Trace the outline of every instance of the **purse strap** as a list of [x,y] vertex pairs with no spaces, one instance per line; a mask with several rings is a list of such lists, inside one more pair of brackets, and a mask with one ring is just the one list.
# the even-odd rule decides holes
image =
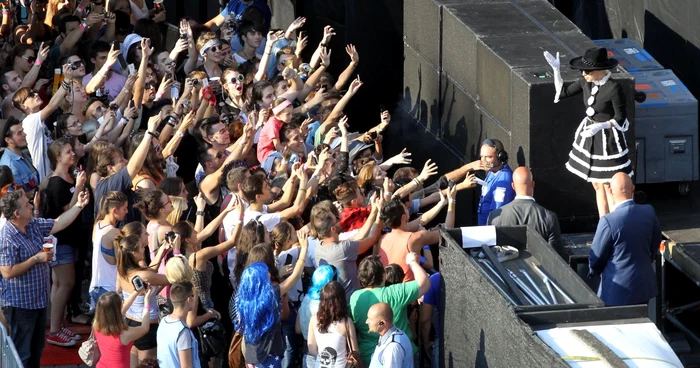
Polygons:
[[344,322],[346,330],[346,343],[348,352],[347,355],[349,355],[353,353],[355,351],[352,349],[352,345],[350,339],[349,332],[349,328],[347,320],[347,316]]

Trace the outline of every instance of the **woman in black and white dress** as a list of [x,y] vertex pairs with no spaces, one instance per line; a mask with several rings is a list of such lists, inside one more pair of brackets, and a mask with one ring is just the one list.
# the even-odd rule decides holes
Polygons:
[[559,54],[553,56],[548,52],[544,52],[545,57],[554,70],[554,76],[556,92],[554,103],[558,102],[560,98],[571,97],[582,93],[587,115],[578,126],[575,132],[573,145],[566,167],[572,173],[593,184],[596,194],[597,205],[600,217],[608,213],[611,207],[612,198],[608,198],[605,188],[616,172],[624,172],[629,175],[633,175],[627,142],[624,133],[629,129],[629,122],[626,117],[626,100],[621,86],[611,78],[610,70],[618,64],[617,60],[608,57],[606,48],[594,48],[586,51],[583,57],[573,58],[570,62],[571,68],[582,70],[582,78],[564,87],[560,72]]

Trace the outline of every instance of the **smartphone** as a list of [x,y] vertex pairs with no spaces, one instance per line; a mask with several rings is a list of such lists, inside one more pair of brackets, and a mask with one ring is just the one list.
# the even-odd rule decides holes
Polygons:
[[141,278],[141,277],[137,275],[133,277],[131,281],[134,288],[136,292],[143,290],[145,287],[145,283]]
[[378,135],[378,133],[376,132],[370,132],[369,135],[371,140],[373,141],[377,139]]
[[[126,70],[127,68],[127,64],[125,60],[123,55],[120,54],[118,57],[118,61],[120,65],[122,70]],[[116,41],[116,40],[112,42],[113,47],[114,45],[115,50],[120,50],[120,45],[119,41]]]
[[118,110],[119,106],[118,104],[114,103],[113,103],[109,105],[109,109],[116,112]]
[[188,37],[188,35],[184,33],[181,33],[179,36],[180,39],[187,39]]
[[136,75],[136,70],[134,64],[129,64],[128,66],[128,70],[130,75]]
[[293,261],[293,257],[292,254],[287,254],[284,265],[291,265]]
[[176,236],[175,232],[171,231],[170,231],[165,234],[165,241],[169,243],[173,242],[175,240]]

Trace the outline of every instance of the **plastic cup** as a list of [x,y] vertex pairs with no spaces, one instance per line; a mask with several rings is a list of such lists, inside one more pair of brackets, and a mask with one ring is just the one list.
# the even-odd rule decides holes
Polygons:
[[54,248],[54,244],[50,243],[44,243],[43,246],[43,251],[45,252],[49,252],[53,251]]

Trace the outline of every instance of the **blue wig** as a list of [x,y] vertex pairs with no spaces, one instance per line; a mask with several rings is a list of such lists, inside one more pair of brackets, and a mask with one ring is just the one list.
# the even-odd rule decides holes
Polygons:
[[269,278],[269,271],[267,265],[261,262],[257,262],[248,266],[242,273],[238,290],[237,306],[239,319],[237,329],[244,337],[247,343],[257,343],[273,326],[280,319],[280,310],[278,301]]
[[312,278],[312,284],[309,289],[308,296],[313,300],[320,300],[320,294],[321,290],[325,285],[331,281],[335,280],[337,278],[336,271],[332,266],[328,265],[323,265],[314,271]]

